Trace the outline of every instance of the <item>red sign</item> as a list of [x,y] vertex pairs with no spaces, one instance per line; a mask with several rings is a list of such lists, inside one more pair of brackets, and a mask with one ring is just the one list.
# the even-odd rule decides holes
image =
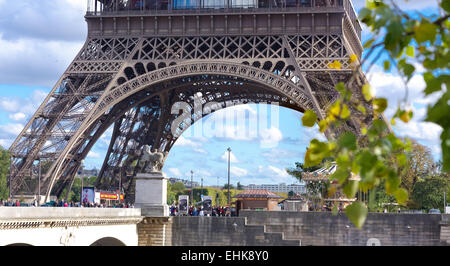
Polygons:
[[[111,193],[100,193],[100,199],[111,200],[118,200],[118,198],[119,194]],[[122,194],[120,194],[120,200],[123,201],[124,199],[124,195]]]

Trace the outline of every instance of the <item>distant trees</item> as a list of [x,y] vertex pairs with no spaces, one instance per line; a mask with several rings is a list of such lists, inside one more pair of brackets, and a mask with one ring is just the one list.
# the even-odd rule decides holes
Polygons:
[[9,159],[10,161],[9,151],[0,146],[0,199],[7,199],[9,195],[9,190],[7,186],[7,178],[9,171],[10,164]]
[[413,191],[414,185],[420,180],[428,177],[438,171],[437,165],[434,161],[430,148],[420,144],[416,141],[411,139],[405,139],[411,141],[411,148],[409,152],[406,152],[407,160],[407,164],[403,168],[403,173],[401,176],[401,186],[407,190],[409,195]]
[[415,185],[411,194],[413,201],[417,204],[420,209],[428,210],[433,208],[442,210],[440,211],[444,213],[444,191],[449,196],[450,188],[450,182],[449,178],[444,175],[434,175],[418,181]]
[[178,200],[178,196],[183,194],[184,193],[186,189],[184,184],[180,182],[177,182],[172,184],[169,182],[168,181],[167,196],[167,204],[171,205],[173,202]]
[[[228,189],[228,184],[225,184],[223,187],[223,189]],[[230,184],[230,189],[234,189],[234,188],[233,184]]]

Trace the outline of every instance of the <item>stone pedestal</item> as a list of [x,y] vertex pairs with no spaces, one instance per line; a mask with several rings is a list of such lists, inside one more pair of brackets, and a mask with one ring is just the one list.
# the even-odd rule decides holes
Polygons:
[[142,215],[148,217],[164,217],[169,216],[169,211],[167,203],[167,178],[160,172],[153,172],[151,173],[141,173],[137,174],[136,178],[135,201],[135,208],[141,208]]

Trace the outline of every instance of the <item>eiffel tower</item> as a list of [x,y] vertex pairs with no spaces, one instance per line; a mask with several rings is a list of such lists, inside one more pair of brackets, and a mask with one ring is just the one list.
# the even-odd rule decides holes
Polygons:
[[[85,157],[106,130],[112,126],[113,131],[109,147],[98,177],[97,186],[106,189],[122,187],[132,195],[133,191],[133,177],[140,169],[134,162],[137,158],[136,151],[148,144],[153,150],[169,151],[187,126],[207,115],[193,111],[195,100],[204,104],[216,103],[215,108],[224,108],[228,104],[273,103],[302,112],[308,109],[314,110],[321,121],[325,116],[325,110],[340,97],[334,86],[343,81],[354,91],[354,97],[361,97],[360,82],[351,81],[352,71],[348,58],[354,54],[360,59],[363,51],[361,43],[361,27],[350,0],[109,0],[88,0],[88,10],[85,17],[88,27],[88,35],[85,44],[10,148],[12,158],[9,183],[12,195],[29,194],[61,195],[65,189],[69,189]],[[186,123],[182,123],[176,128],[172,128],[173,121],[181,116],[171,111],[178,102],[187,102],[192,114]],[[357,122],[348,122],[344,129],[360,134]],[[330,69],[328,65],[336,60],[342,64],[341,70]],[[37,161],[42,167],[42,177],[37,180]]]

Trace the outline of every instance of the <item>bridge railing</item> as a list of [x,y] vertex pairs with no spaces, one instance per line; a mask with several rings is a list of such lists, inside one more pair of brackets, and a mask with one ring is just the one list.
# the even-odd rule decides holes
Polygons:
[[330,12],[340,10],[345,11],[360,40],[362,28],[361,27],[357,15],[353,6],[351,0],[88,0],[87,16],[141,15],[146,14],[170,15],[171,14],[194,14],[235,13],[240,14],[244,13],[267,12],[292,12],[309,9],[310,10],[325,9]]
[[180,11],[195,11],[199,12],[230,11],[244,9],[254,11],[257,9],[273,9],[277,10],[289,8],[330,8],[345,7],[350,0],[88,0],[88,15],[102,15],[107,13],[126,12],[132,11],[134,13],[153,11],[169,11],[173,12]]

